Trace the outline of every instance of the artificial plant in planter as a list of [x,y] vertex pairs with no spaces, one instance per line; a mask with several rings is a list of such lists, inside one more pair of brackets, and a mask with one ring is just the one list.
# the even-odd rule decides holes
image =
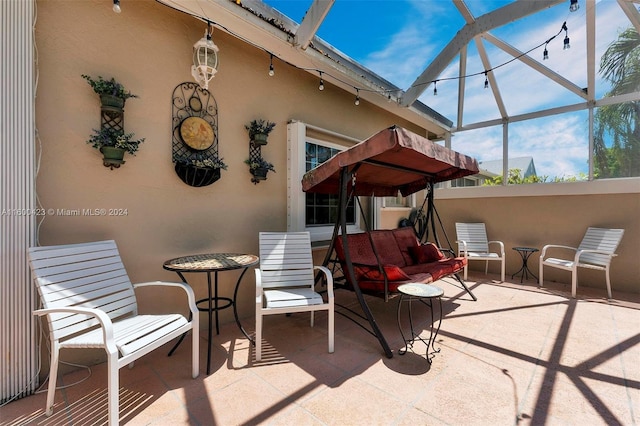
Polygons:
[[263,145],[267,144],[267,139],[270,132],[272,131],[276,124],[272,122],[266,121],[262,119],[252,120],[249,124],[245,126],[249,134],[250,139],[252,144],[257,145]]
[[125,89],[123,85],[119,83],[113,78],[106,80],[101,76],[96,79],[82,73],[82,78],[86,79],[89,84],[100,97],[103,106],[116,108],[118,109],[122,109],[126,100],[129,98],[136,98],[138,96]]
[[220,158],[216,156],[208,158],[204,158],[200,156],[196,156],[191,158],[180,158],[175,161],[175,168],[176,172],[182,181],[191,186],[198,187],[210,185],[216,181],[221,177],[221,169],[227,170],[227,164]]
[[140,144],[146,139],[134,139],[134,134],[121,131],[108,127],[102,127],[100,130],[94,129],[94,132],[86,142],[100,151],[103,155],[103,165],[112,169],[118,167],[126,162],[123,160],[125,152],[134,155],[138,150]]
[[251,158],[245,160],[245,163],[249,165],[249,169],[252,175],[253,175],[252,182],[257,183],[261,180],[266,180],[267,173],[270,171],[276,172],[275,171],[273,164],[268,162],[261,157],[257,157]]

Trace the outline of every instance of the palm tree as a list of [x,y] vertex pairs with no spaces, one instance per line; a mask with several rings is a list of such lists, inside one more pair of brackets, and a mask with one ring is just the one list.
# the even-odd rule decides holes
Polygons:
[[[594,150],[596,172],[599,178],[617,177],[640,176],[640,102],[633,101],[624,103],[605,106],[599,108],[595,116],[595,125]],[[631,27],[621,33],[616,41],[609,46],[601,58],[600,67],[600,74],[611,83],[611,89],[606,96],[613,96],[640,91],[640,37],[635,28]],[[605,147],[605,137],[611,138],[612,144],[610,148]]]

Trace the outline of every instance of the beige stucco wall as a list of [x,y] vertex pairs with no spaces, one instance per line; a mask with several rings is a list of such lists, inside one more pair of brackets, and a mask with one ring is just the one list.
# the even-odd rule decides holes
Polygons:
[[[117,243],[132,281],[177,280],[176,274],[162,270],[162,262],[173,257],[202,252],[258,252],[258,231],[286,230],[287,166],[287,121],[295,119],[361,139],[395,123],[424,134],[422,130],[364,102],[355,107],[353,94],[343,92],[325,80],[325,91],[319,92],[317,77],[274,60],[276,76],[268,77],[269,55],[216,29],[212,37],[219,48],[220,68],[210,87],[219,109],[219,152],[229,166],[218,182],[203,188],[188,187],[175,175],[171,160],[171,94],[178,84],[192,80],[190,72],[192,46],[203,34],[206,24],[151,0],[123,1],[121,14],[112,13],[112,0],[54,1],[37,1],[36,37],[39,75],[36,109],[39,142],[42,154],[37,181],[37,195],[44,209],[127,209],[124,216],[101,217],[52,215],[45,218],[39,229],[39,243],[44,246],[113,238]],[[100,126],[100,101],[80,74],[116,78],[140,98],[126,101],[124,129],[146,139],[136,157],[125,157],[126,164],[116,171],[103,167],[100,153],[85,143],[93,129]],[[254,185],[244,160],[248,157],[248,138],[244,125],[257,117],[278,123],[261,153],[275,165],[276,173],[270,173],[267,181]],[[141,308],[149,310],[179,309],[183,304],[170,293],[141,293]],[[249,328],[253,328],[253,275],[252,271],[246,275],[239,297],[239,309]],[[237,272],[220,273],[220,292],[230,294],[238,276]],[[206,294],[206,276],[189,275],[198,298]],[[230,309],[220,315],[223,323],[234,320]]]

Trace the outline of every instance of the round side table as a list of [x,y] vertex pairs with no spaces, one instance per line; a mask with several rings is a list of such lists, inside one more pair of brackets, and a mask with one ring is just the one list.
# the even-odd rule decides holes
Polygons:
[[529,279],[529,275],[536,279],[537,283],[538,279],[528,267],[528,260],[530,256],[534,253],[539,251],[539,249],[531,247],[513,247],[513,251],[514,250],[520,254],[522,260],[522,264],[521,268],[517,272],[512,275],[512,280],[515,275],[521,274],[521,284],[525,278]]
[[[399,355],[404,355],[409,349],[413,349],[414,341],[419,340],[426,345],[426,359],[430,364],[432,361],[429,351],[430,346],[435,354],[441,351],[436,349],[434,345],[442,320],[442,303],[441,298],[444,293],[441,288],[431,284],[413,283],[409,283],[398,286],[398,290],[400,294],[397,311],[397,316],[398,326],[404,342],[404,347],[398,351]],[[418,302],[428,307],[431,315],[430,332],[429,339],[426,341],[414,327],[413,313],[412,306],[414,302]],[[408,306],[408,317],[410,328],[410,335],[406,339],[401,323],[401,308],[405,302]],[[434,325],[435,319],[433,303],[434,298],[438,301],[439,306],[438,310],[439,314],[437,327],[434,333]]]

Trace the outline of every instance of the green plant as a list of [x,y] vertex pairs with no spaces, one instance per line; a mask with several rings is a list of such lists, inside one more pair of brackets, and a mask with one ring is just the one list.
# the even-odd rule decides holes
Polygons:
[[262,118],[257,120],[252,120],[249,125],[244,125],[252,139],[256,134],[263,134],[268,135],[273,129],[276,125],[275,123],[263,120]]
[[244,161],[249,167],[251,171],[261,168],[269,170],[275,172],[275,170],[273,164],[268,162],[261,157],[254,157],[256,158],[251,158],[247,159]]
[[120,148],[133,155],[138,151],[139,145],[146,139],[142,138],[136,140],[133,133],[125,133],[109,127],[104,127],[99,130],[93,129],[94,132],[86,142],[98,150],[104,146]]
[[113,78],[109,80],[105,80],[102,76],[98,76],[98,78],[94,79],[88,75],[82,74],[82,78],[86,79],[89,84],[98,95],[112,95],[125,100],[129,98],[134,98],[138,97],[125,89],[123,85],[119,83]]
[[218,169],[222,169],[227,170],[227,164],[223,162],[223,158],[219,158],[216,156],[212,158],[204,158],[197,156],[193,158],[181,158],[175,161],[176,163],[187,166],[193,166],[198,167]]

